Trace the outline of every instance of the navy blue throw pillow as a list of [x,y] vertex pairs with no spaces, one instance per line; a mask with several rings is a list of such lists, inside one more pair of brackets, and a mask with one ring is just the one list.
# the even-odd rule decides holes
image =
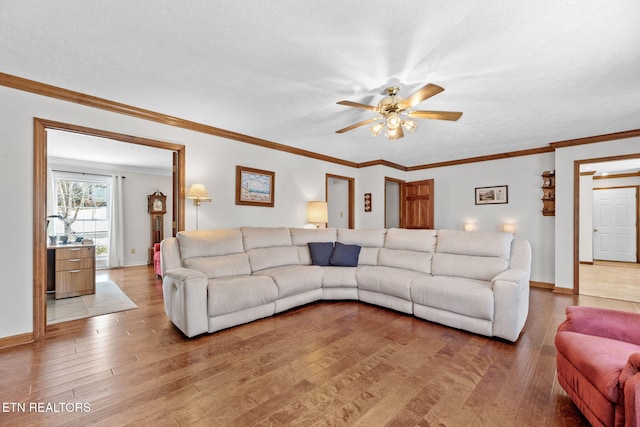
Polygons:
[[332,254],[333,250],[333,242],[309,242],[308,245],[312,262],[312,265],[326,266],[330,265],[330,258]]
[[330,264],[334,266],[339,266],[354,267],[358,265],[358,260],[361,247],[357,245],[348,245],[337,242],[336,243],[330,258]]

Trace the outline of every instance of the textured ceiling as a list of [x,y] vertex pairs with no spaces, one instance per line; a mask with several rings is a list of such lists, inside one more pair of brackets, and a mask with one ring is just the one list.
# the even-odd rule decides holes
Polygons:
[[[0,1],[1,72],[191,120],[259,138],[355,162],[382,159],[409,166],[540,147],[552,142],[640,128],[640,3],[636,0],[603,2],[599,0],[483,1],[468,0],[346,1],[243,0],[237,1],[114,0]],[[418,105],[420,109],[465,112],[459,122],[421,120],[416,133],[394,142],[372,137],[365,126],[341,135],[334,131],[371,117],[371,112],[335,105],[342,99],[375,104],[390,83],[399,85],[403,97],[427,83],[442,85],[446,91]]]

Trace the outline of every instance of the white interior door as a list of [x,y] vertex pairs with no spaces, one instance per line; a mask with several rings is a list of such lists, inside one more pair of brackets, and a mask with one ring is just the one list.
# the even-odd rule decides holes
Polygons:
[[637,206],[636,199],[637,187],[626,187],[625,188],[603,189],[594,189],[594,207],[593,211],[594,227],[594,259],[615,261],[636,262],[636,238],[637,234],[636,227]]
[[349,228],[349,180],[333,178],[329,178],[327,183],[328,227],[339,228]]

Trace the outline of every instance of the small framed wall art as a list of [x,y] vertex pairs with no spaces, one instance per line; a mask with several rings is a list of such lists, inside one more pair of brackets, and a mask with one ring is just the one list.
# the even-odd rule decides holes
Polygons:
[[257,169],[241,166],[236,166],[236,205],[244,205],[274,207],[275,189],[275,172]]
[[367,212],[371,212],[372,210],[372,197],[371,193],[365,193],[364,196],[364,211]]
[[475,205],[498,204],[504,204],[508,203],[508,186],[505,185],[503,186],[483,187],[475,188]]

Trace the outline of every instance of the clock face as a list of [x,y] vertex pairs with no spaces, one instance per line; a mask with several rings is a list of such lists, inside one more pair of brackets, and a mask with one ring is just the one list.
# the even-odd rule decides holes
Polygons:
[[148,196],[148,213],[160,213],[164,214],[166,211],[166,197],[161,194],[153,194]]
[[163,211],[163,202],[159,199],[154,199],[152,207],[153,211],[158,212]]

